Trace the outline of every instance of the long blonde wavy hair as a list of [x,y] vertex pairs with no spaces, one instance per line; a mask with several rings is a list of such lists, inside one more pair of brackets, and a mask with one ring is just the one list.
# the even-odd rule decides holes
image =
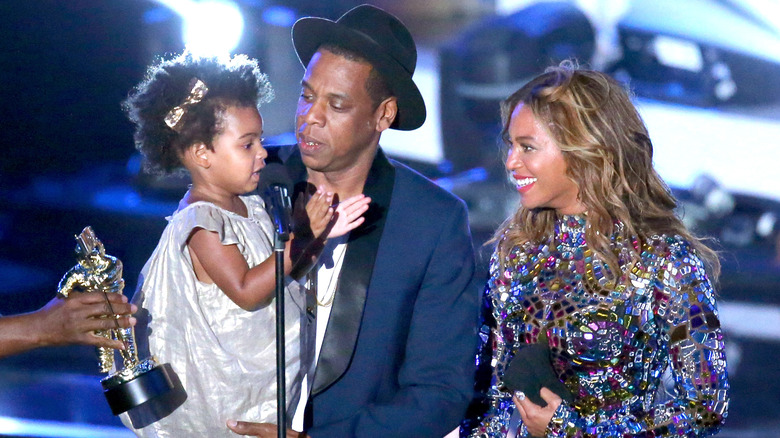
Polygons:
[[[508,132],[512,113],[519,104],[530,108],[535,118],[545,126],[550,137],[560,148],[567,166],[567,176],[578,185],[579,199],[585,206],[587,213],[586,241],[615,274],[620,274],[618,258],[610,248],[610,237],[615,231],[616,222],[623,223],[623,236],[636,236],[643,240],[654,234],[679,235],[690,243],[704,262],[712,279],[717,279],[720,269],[717,253],[688,231],[674,210],[678,203],[652,165],[653,147],[644,123],[623,86],[604,73],[579,68],[570,61],[557,66],[549,68],[510,96],[501,104],[502,134],[505,144],[510,145]],[[542,242],[554,234],[555,210],[542,208],[527,209],[522,206],[504,222],[495,235],[502,267],[507,254],[516,246],[529,242]]]

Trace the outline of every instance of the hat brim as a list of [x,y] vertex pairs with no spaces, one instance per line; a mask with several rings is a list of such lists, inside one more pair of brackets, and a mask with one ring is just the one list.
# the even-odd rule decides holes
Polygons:
[[331,43],[355,51],[367,59],[383,76],[397,99],[398,111],[396,118],[391,128],[401,130],[413,130],[421,127],[426,118],[425,103],[419,90],[412,79],[412,75],[390,56],[386,55],[380,46],[366,36],[343,25],[326,19],[311,17],[300,18],[292,27],[292,36],[293,44],[301,64],[306,67],[317,50],[322,44]]

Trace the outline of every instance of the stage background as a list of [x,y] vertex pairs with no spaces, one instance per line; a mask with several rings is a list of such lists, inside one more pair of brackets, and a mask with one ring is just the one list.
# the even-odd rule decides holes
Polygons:
[[[368,1],[399,15],[409,26],[418,42],[419,60],[415,78],[426,99],[429,115],[425,126],[413,132],[389,132],[381,142],[388,153],[418,169],[467,201],[483,276],[490,250],[484,243],[519,200],[503,176],[498,141],[498,101],[549,64],[573,54],[582,62],[608,71],[631,86],[654,143],[656,167],[682,201],[680,212],[695,230],[718,239],[725,269],[719,288],[722,323],[727,337],[732,397],[731,412],[721,436],[772,437],[780,435],[780,387],[777,364],[780,360],[780,224],[780,174],[777,170],[780,127],[780,0],[719,0],[589,0],[562,2],[468,0],[394,1]],[[181,51],[183,17],[174,10],[175,1],[123,0],[6,0],[0,3],[0,121],[0,314],[34,311],[53,297],[61,275],[74,264],[74,235],[90,224],[109,252],[125,262],[126,295],[132,295],[138,274],[185,189],[187,180],[179,178],[153,179],[139,172],[139,161],[132,144],[132,129],[118,105],[156,57]],[[86,347],[48,348],[0,361],[0,436],[121,436],[125,432],[102,398],[93,349]],[[235,51],[259,58],[276,89],[276,100],[262,108],[269,143],[290,141],[301,69],[288,38],[293,20],[309,14],[334,18],[361,2],[341,0],[328,2],[243,0],[235,2],[245,19],[244,32]]]

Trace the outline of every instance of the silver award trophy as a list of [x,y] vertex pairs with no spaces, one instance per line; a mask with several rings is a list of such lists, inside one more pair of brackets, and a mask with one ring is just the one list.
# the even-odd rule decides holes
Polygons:
[[[167,363],[159,367],[153,358],[139,360],[136,348],[134,328],[121,328],[117,323],[114,329],[96,331],[97,335],[122,341],[125,346],[125,350],[117,350],[121,356],[121,366],[112,373],[115,350],[98,346],[100,372],[111,373],[101,380],[105,396],[114,415],[118,415],[170,391],[173,387],[170,375],[171,369]],[[58,294],[66,299],[72,292],[87,293],[122,293],[124,286],[122,262],[115,257],[106,254],[102,243],[95,235],[91,227],[87,226],[76,238],[77,243],[76,252],[78,263],[65,273],[58,286]],[[110,307],[110,303],[106,299],[106,304]]]

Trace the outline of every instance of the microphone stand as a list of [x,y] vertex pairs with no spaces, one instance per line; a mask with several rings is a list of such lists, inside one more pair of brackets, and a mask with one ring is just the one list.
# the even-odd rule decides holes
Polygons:
[[276,266],[276,286],[275,290],[276,306],[276,330],[277,402],[277,412],[278,438],[285,438],[286,434],[286,397],[285,360],[285,323],[284,300],[284,284],[285,280],[284,267],[284,255],[285,243],[289,238],[289,234],[284,234],[276,231],[274,241],[274,250]]
[[271,214],[275,229],[274,238],[275,271],[276,325],[277,407],[277,424],[278,438],[286,438],[286,390],[285,367],[285,320],[284,291],[285,283],[284,258],[285,242],[289,240],[290,234],[290,216],[291,204],[287,189],[284,185],[272,184],[268,189],[266,193],[271,202]]

